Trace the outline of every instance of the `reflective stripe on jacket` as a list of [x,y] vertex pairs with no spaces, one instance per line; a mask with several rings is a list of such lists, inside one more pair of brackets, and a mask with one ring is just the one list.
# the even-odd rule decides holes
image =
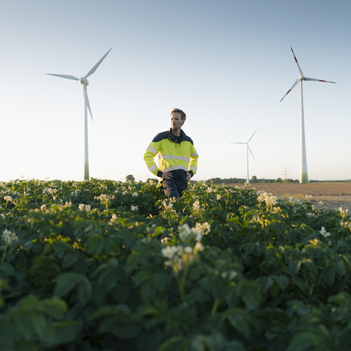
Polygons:
[[[186,171],[186,172],[191,170],[194,175],[197,171],[198,154],[194,146],[191,138],[189,137],[181,130],[181,134],[180,138],[175,137],[170,131],[167,131],[160,133],[155,137],[146,150],[144,156],[144,160],[148,168],[153,174],[157,176],[158,171],[171,171],[180,169]],[[153,158],[158,154],[158,164],[157,166]]]

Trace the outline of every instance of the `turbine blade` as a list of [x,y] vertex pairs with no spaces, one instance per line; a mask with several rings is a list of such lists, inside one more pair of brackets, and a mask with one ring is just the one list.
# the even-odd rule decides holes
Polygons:
[[91,110],[89,101],[87,92],[87,88],[85,84],[83,86],[83,90],[86,103],[92,119],[93,121],[93,116]]
[[248,141],[248,144],[249,142],[257,131],[259,129],[256,129],[256,130]]
[[298,78],[293,85],[283,97],[280,101],[281,102],[290,92],[299,82],[301,79],[302,78]]
[[45,74],[59,77],[67,79],[79,81],[80,80],[76,77],[71,75],[53,74],[47,73]]
[[112,47],[98,62],[87,74],[85,77],[86,78],[87,78],[94,73],[99,66],[108,54],[112,49]]
[[304,78],[303,80],[310,81],[324,82],[328,83],[332,83],[336,84],[336,82],[323,80],[311,78],[305,77]]
[[229,143],[238,144],[246,144],[248,143],[240,142],[231,142]]
[[248,144],[247,146],[253,158],[255,159],[255,158]]
[[297,59],[292,48],[291,49],[293,55],[298,68],[300,75],[303,76],[303,73],[300,67]]

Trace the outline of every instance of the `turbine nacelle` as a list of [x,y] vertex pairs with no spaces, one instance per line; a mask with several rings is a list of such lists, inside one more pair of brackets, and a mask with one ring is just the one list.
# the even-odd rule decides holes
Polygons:
[[87,78],[83,77],[82,76],[79,80],[79,82],[83,85],[89,85],[89,82]]

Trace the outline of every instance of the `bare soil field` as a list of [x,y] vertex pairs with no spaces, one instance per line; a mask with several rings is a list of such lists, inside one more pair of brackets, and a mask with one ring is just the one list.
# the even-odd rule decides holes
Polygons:
[[[305,199],[313,203],[323,202],[323,206],[329,209],[338,209],[340,206],[351,211],[351,183],[314,183],[306,184],[292,183],[286,184],[282,183],[251,183],[248,187],[258,190],[256,191],[262,190],[268,193],[272,193],[274,196],[281,197],[285,197],[290,196]],[[245,187],[243,184],[229,184],[233,186]],[[312,196],[311,198],[306,198],[306,194]]]

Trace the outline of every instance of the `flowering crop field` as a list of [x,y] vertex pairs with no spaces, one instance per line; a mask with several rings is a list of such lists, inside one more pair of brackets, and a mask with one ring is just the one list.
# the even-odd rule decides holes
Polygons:
[[202,351],[285,350],[351,350],[351,312],[350,282],[351,278],[351,221],[346,210],[328,210],[294,198],[282,200],[266,193],[247,188],[218,187],[203,183],[191,184],[181,199],[166,199],[154,183],[119,182],[93,179],[88,182],[20,180],[0,184],[0,256],[0,350],[32,351],[39,350],[169,351],[186,350]]

